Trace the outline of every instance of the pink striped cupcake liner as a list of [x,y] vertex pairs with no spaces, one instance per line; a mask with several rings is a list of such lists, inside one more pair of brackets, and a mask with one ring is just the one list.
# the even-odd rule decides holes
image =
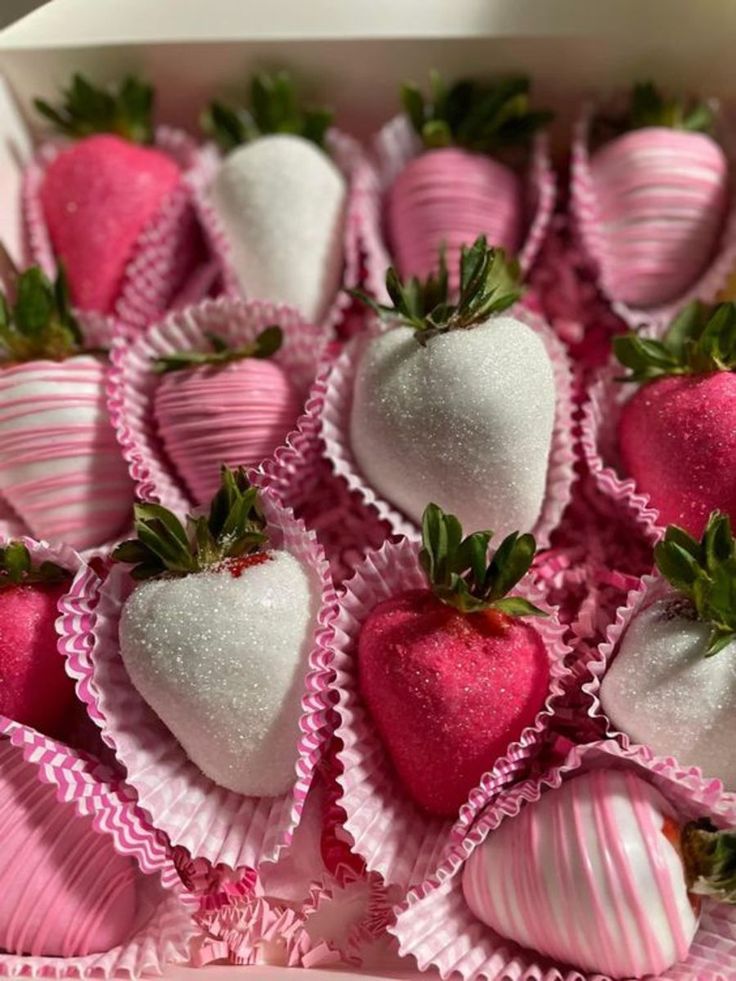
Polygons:
[[179,352],[211,349],[208,334],[213,333],[232,346],[241,346],[253,340],[267,325],[278,324],[282,329],[285,341],[272,360],[283,368],[304,401],[304,410],[283,443],[260,467],[270,488],[285,495],[287,487],[296,499],[301,484],[309,481],[308,468],[300,468],[299,464],[315,440],[316,423],[312,422],[319,388],[315,383],[326,341],[324,330],[307,323],[296,310],[282,305],[222,297],[185,308],[148,327],[130,342],[120,335],[113,344],[108,390],[108,407],[119,444],[140,498],[159,502],[172,510],[187,511],[197,504],[166,453],[154,417],[154,395],[162,377],[153,372],[152,359]]
[[381,601],[413,588],[426,588],[426,580],[419,563],[417,545],[405,539],[398,543],[386,542],[379,551],[368,554],[344,588],[335,627],[334,667],[340,720],[335,735],[343,743],[336,756],[343,770],[336,778],[343,792],[338,804],[345,812],[344,828],[353,841],[353,849],[364,861],[368,871],[380,874],[389,885],[405,888],[422,880],[468,832],[482,807],[506,786],[525,775],[542,745],[569,672],[564,662],[570,650],[563,638],[565,629],[547,602],[543,591],[529,576],[522,582],[521,592],[551,615],[535,624],[548,650],[551,674],[549,694],[533,725],[528,727],[469,795],[454,821],[429,816],[412,802],[398,780],[381,741],[367,713],[359,693],[356,650],[361,627],[370,611]]
[[[365,281],[368,291],[381,302],[386,302],[388,298],[385,287],[385,274],[392,262],[384,231],[384,199],[388,189],[409,161],[422,152],[421,142],[404,115],[398,115],[388,122],[379,132],[374,140],[375,165],[368,163],[361,171],[358,183],[358,200],[360,204],[357,227],[360,243],[366,259]],[[530,270],[539,252],[553,214],[556,194],[556,179],[550,162],[547,138],[543,133],[535,137],[527,177],[528,199],[531,203],[531,213],[519,259],[524,275]]]
[[[583,107],[575,127],[572,151],[570,194],[571,209],[579,237],[588,256],[597,265],[600,288],[615,312],[631,329],[646,325],[646,332],[653,336],[660,336],[680,309],[694,299],[713,303],[727,283],[736,265],[736,196],[732,196],[716,250],[706,268],[681,297],[648,309],[634,309],[617,298],[612,274],[606,261],[607,253],[601,230],[600,203],[596,198],[590,167],[590,147],[591,129],[596,109],[594,105],[588,104]],[[634,247],[629,241],[628,248]]]
[[192,857],[234,868],[275,861],[291,842],[300,821],[313,776],[331,728],[331,644],[337,603],[327,564],[315,536],[264,492],[261,499],[272,544],[289,552],[319,575],[323,595],[304,687],[294,785],[290,793],[278,798],[249,798],[218,786],[190,762],[179,743],[134,688],[125,670],[119,651],[118,626],[121,608],[134,586],[126,569],[116,565],[103,585],[90,570],[80,570],[69,592],[60,648],[68,659],[68,671],[77,681],[77,694],[126,773],[127,784],[134,790],[140,807],[157,829],[165,833],[174,846],[183,846]]
[[[326,389],[320,415],[321,433],[324,443],[324,453],[333,470],[378,518],[388,524],[393,535],[402,535],[415,542],[421,539],[420,529],[409,519],[376,493],[363,478],[349,444],[349,424],[355,375],[363,349],[373,335],[369,332],[350,341],[332,365],[326,380]],[[559,524],[572,496],[572,489],[575,478],[575,448],[573,434],[573,416],[572,369],[563,344],[541,317],[518,304],[512,311],[513,315],[541,335],[552,364],[557,395],[556,415],[549,460],[545,498],[540,517],[533,530],[539,549],[547,547],[552,533]]]
[[[533,778],[504,791],[491,802],[465,838],[422,884],[413,889],[396,911],[398,917],[389,931],[398,941],[400,954],[414,958],[420,970],[437,969],[443,979],[457,973],[464,981],[496,981],[511,978],[527,981],[614,981],[602,974],[590,975],[549,961],[501,937],[473,916],[464,898],[461,884],[464,861],[505,820],[514,818],[524,806],[533,805],[546,792],[559,788],[564,781],[580,772],[599,767],[631,768],[642,778],[653,784],[685,819],[709,816],[721,827],[736,826],[736,805],[722,793],[717,781],[705,781],[696,770],[681,768],[674,759],[658,758],[643,746],[624,747],[612,739],[572,748],[566,760],[539,778]],[[736,975],[736,908],[706,902],[688,958],[661,975],[661,981],[723,981]]]
[[[143,230],[126,269],[115,309],[115,315],[128,330],[134,333],[164,313],[196,264],[204,259],[204,247],[188,184],[184,178],[167,199],[155,219]],[[55,275],[56,263],[41,204],[40,191],[46,169],[64,145],[63,141],[44,143],[25,170],[22,191],[23,214],[29,261],[38,264],[50,278]],[[197,149],[192,139],[184,132],[162,125],[155,131],[155,146],[170,156],[181,167],[183,176],[193,168],[197,160]]]
[[[331,337],[344,318],[352,302],[347,290],[357,286],[360,280],[360,258],[358,233],[359,189],[359,178],[364,166],[363,151],[358,142],[346,134],[334,128],[327,133],[326,149],[348,181],[348,194],[343,235],[344,267],[341,287],[320,324]],[[243,298],[243,292],[232,268],[230,245],[222,225],[208,199],[209,188],[220,162],[220,156],[214,145],[207,145],[200,151],[198,165],[187,177],[199,219],[209,247],[218,267],[225,295],[236,298]]]
[[123,976],[133,978],[151,974],[161,974],[167,964],[183,964],[188,961],[190,945],[198,931],[193,919],[198,901],[186,892],[176,871],[165,837],[150,828],[128,792],[113,780],[109,771],[91,758],[76,752],[65,745],[9,720],[2,719],[0,729],[5,738],[0,746],[4,758],[15,752],[34,770],[37,781],[50,787],[49,805],[56,799],[57,806],[68,809],[69,820],[88,822],[92,831],[108,838],[118,854],[132,857],[141,874],[137,891],[139,907],[132,936],[124,943],[106,952],[74,957],[28,956],[0,953],[0,975],[11,977],[82,978]]

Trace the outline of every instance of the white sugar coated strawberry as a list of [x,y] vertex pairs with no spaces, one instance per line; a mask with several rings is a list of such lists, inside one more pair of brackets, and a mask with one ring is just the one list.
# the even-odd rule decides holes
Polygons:
[[439,331],[410,323],[410,312],[397,295],[399,306],[387,314],[407,326],[394,326],[370,341],[358,363],[350,421],[350,444],[360,471],[373,488],[418,525],[428,500],[455,514],[469,532],[488,528],[503,536],[520,527],[532,528],[539,518],[544,499],[556,404],[555,384],[551,361],[539,333],[511,315],[491,315],[519,294],[497,293],[492,280],[503,265],[502,253],[486,249],[483,238],[467,252],[463,261],[470,264],[480,258],[487,266],[475,282],[484,299],[461,296],[457,308]]
[[[213,131],[228,152],[213,181],[209,197],[229,245],[232,268],[246,297],[285,303],[298,308],[309,321],[317,322],[323,317],[339,289],[344,259],[342,245],[348,185],[342,173],[321,146],[330,117],[322,111],[303,112],[297,108],[291,80],[284,73],[272,77],[260,75],[253,80],[253,104],[249,121],[216,103],[209,112]],[[284,112],[288,125],[279,117]]]

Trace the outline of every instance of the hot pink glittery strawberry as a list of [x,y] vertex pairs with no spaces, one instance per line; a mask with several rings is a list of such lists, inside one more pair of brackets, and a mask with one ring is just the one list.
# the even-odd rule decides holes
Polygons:
[[675,524],[700,537],[713,510],[721,510],[736,522],[736,304],[730,303],[714,307],[696,303],[685,308],[661,341],[649,340],[630,333],[613,341],[617,357],[631,372],[627,379],[642,385],[623,407],[619,423],[619,449],[624,472],[634,479],[638,490],[648,494],[660,517],[660,525]]
[[536,550],[533,536],[514,533],[503,540],[489,565],[486,557],[491,533],[478,531],[463,540],[459,521],[431,504],[424,513],[421,561],[429,583],[427,590],[411,590],[378,604],[365,619],[359,639],[359,674],[361,693],[407,793],[424,809],[436,815],[454,816],[482,776],[533,721],[545,702],[550,682],[549,660],[543,640],[535,627],[519,618],[541,612],[524,598],[506,595],[527,572]]
[[39,194],[53,250],[67,270],[73,302],[80,309],[111,313],[118,295],[123,274],[141,234],[182,179],[179,168],[167,154],[148,146],[153,136],[151,121],[153,89],[132,78],[126,79],[115,94],[94,87],[80,75],[75,75],[58,110],[42,100],[36,100],[37,109],[66,135],[76,140],[59,152],[47,167]]

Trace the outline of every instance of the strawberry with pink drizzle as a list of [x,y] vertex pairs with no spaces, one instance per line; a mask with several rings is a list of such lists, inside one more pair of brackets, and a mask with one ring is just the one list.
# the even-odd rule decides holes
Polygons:
[[400,275],[425,277],[435,270],[438,248],[446,247],[452,289],[458,288],[458,261],[461,247],[482,235],[493,245],[515,254],[520,249],[525,229],[525,204],[523,183],[511,165],[503,159],[511,151],[526,146],[536,130],[549,121],[551,113],[529,109],[529,80],[519,76],[489,83],[461,80],[448,88],[436,72],[431,75],[431,97],[428,101],[414,84],[404,84],[401,95],[406,115],[421,139],[424,150],[404,167],[389,190],[386,219],[390,246]]
[[303,407],[302,399],[282,367],[269,358],[281,347],[283,333],[280,327],[273,325],[264,329],[252,343],[231,349],[218,335],[209,334],[212,350],[208,352],[184,351],[158,357],[153,368],[164,376],[154,395],[154,410],[158,431],[168,455],[197,503],[208,501],[218,489],[221,465],[255,467],[272,454],[294,427]]
[[377,604],[363,623],[358,648],[360,691],[401,780],[410,796],[428,812],[444,816],[454,816],[481,778],[534,721],[550,691],[550,664],[545,645],[538,631],[521,617],[545,614],[523,597],[506,595],[528,571],[536,550],[533,535],[513,533],[504,539],[490,562],[486,559],[491,532],[476,532],[463,539],[458,519],[430,503],[424,512],[421,563],[427,577],[428,589],[408,591]]
[[58,109],[37,98],[36,109],[62,133],[75,141],[61,149],[47,167],[40,190],[42,208],[53,250],[67,270],[72,300],[79,309],[112,313],[124,274],[140,236],[181,182],[181,170],[169,155],[149,145],[153,139],[152,121],[153,89],[133,78],[126,78],[116,92],[97,89],[78,73],[64,93],[64,102]]
[[462,874],[465,899],[476,916],[500,935],[559,963],[568,964],[591,974],[624,979],[657,976],[686,958],[698,926],[701,895],[726,903],[736,903],[736,832],[717,830],[708,819],[684,822],[656,788],[629,769],[596,769],[575,777],[526,806],[516,817],[506,819],[470,856]]
[[0,491],[36,538],[64,542],[78,549],[99,546],[125,530],[133,500],[133,487],[108,417],[105,396],[107,362],[100,350],[87,350],[80,323],[70,308],[63,269],[53,286],[37,266],[18,275],[14,303],[0,293]]
[[316,622],[319,588],[309,570],[288,551],[270,548],[257,490],[249,486],[242,470],[234,472],[223,466],[220,489],[212,500],[209,515],[189,516],[185,525],[161,505],[143,504],[135,506],[137,538],[121,544],[113,554],[117,560],[133,564],[132,577],[141,582],[124,603],[119,630],[121,656],[132,683],[180,743],[192,762],[218,785],[247,796],[276,798],[295,783],[302,691]]
[[659,511],[660,524],[678,524],[693,534],[701,535],[711,512],[717,508],[736,520],[736,304],[730,303],[713,307],[694,302],[681,312],[661,341],[646,339],[633,332],[613,340],[617,358],[630,372],[625,380],[641,384],[622,409],[618,427],[620,456],[624,472],[634,479],[638,491],[648,494],[652,505]]

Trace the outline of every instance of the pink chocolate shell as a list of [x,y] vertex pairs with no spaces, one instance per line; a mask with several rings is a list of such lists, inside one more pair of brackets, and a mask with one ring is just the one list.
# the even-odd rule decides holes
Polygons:
[[335,734],[343,744],[337,755],[343,771],[337,778],[343,792],[338,804],[347,812],[344,827],[354,842],[354,850],[364,861],[369,872],[378,872],[388,884],[404,888],[421,881],[467,833],[485,803],[526,772],[544,740],[568,673],[564,661],[570,650],[563,639],[564,631],[542,590],[529,576],[518,590],[551,615],[535,624],[549,652],[551,678],[548,696],[533,725],[527,728],[471,793],[454,821],[430,817],[412,802],[401,785],[362,702],[358,688],[356,647],[361,626],[369,612],[381,601],[412,588],[426,588],[426,580],[419,563],[417,545],[405,539],[397,544],[386,542],[379,551],[368,553],[344,588],[335,627],[334,665],[340,722]]
[[102,586],[91,570],[80,569],[66,601],[72,615],[63,619],[60,648],[68,659],[68,671],[77,681],[77,692],[100,731],[105,744],[113,750],[143,811],[157,830],[166,834],[173,845],[186,847],[192,857],[235,868],[276,860],[283,849],[288,846],[299,823],[312,779],[331,728],[331,670],[329,649],[336,610],[334,590],[324,556],[313,535],[265,492],[261,496],[272,546],[285,549],[316,572],[322,587],[321,605],[302,700],[301,733],[292,791],[280,798],[249,798],[218,786],[189,761],[180,745],[135,689],[126,672],[119,652],[118,625],[122,605],[134,586],[126,569],[117,565]]
[[[564,965],[558,965],[495,934],[471,913],[462,892],[462,872],[465,860],[503,820],[512,820],[524,806],[533,805],[545,792],[552,792],[571,776],[594,767],[631,767],[638,775],[654,785],[684,819],[708,816],[719,826],[730,827],[736,825],[736,806],[723,795],[717,782],[703,780],[698,771],[679,767],[675,760],[654,757],[645,747],[624,747],[612,740],[573,747],[563,764],[552,767],[542,778],[532,778],[503,791],[490,801],[477,822],[449,856],[396,908],[396,922],[388,930],[398,941],[401,955],[414,957],[420,971],[435,967],[445,979],[456,972],[464,981],[495,981],[500,978],[523,978],[532,981],[614,981],[602,975],[588,975]],[[687,958],[662,975],[662,981],[711,981],[732,977],[736,971],[736,908],[706,901],[695,938]]]

